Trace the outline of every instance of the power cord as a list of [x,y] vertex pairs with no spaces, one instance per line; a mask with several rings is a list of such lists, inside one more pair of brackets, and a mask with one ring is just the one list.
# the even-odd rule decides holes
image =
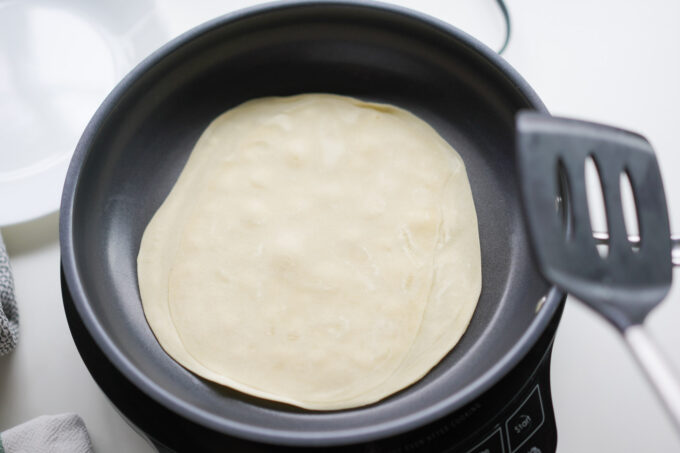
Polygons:
[[497,50],[498,54],[503,54],[507,47],[509,43],[511,35],[511,22],[508,10],[504,0],[496,0],[497,5],[500,9],[504,19],[506,27],[505,39],[502,45],[498,51]]

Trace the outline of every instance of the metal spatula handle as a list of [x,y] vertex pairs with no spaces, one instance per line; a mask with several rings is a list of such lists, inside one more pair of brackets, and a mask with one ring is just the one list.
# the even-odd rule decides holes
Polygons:
[[[635,325],[624,330],[623,335],[627,345],[639,365],[654,388],[664,406],[675,422],[677,430],[680,431],[680,387],[676,373],[668,366],[669,362],[641,325]],[[680,235],[671,235],[672,249],[672,265],[680,268]],[[605,232],[593,232],[593,237],[598,245],[609,245],[609,235]],[[628,238],[633,245],[639,243],[641,237],[631,234]]]
[[[668,361],[641,325],[628,327],[623,333],[626,343],[639,365],[654,388],[666,409],[675,421],[676,427],[680,432],[680,387],[675,373],[668,365]],[[680,267],[680,235],[671,235],[672,249],[672,263],[674,267]],[[598,245],[609,245],[609,235],[605,232],[593,232],[593,237]],[[633,244],[640,243],[640,237],[636,235],[629,235],[628,240]]]
[[675,424],[676,429],[680,434],[680,383],[674,370],[670,368],[669,362],[641,325],[627,327],[623,334],[626,343],[639,365],[654,388],[667,411]]
[[[672,234],[671,236],[672,250],[671,254],[672,264],[675,267],[680,267],[680,235]],[[609,234],[605,232],[593,232],[593,237],[595,240],[597,245],[608,245],[609,241]],[[631,244],[638,244],[640,241],[640,237],[637,235],[629,235],[628,239]]]

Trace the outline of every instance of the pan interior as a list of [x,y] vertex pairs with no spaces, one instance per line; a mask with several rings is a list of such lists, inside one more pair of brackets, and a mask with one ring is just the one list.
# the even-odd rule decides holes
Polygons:
[[[515,344],[534,318],[536,303],[548,287],[538,276],[529,255],[516,193],[513,151],[515,112],[522,108],[540,108],[505,75],[462,38],[415,17],[369,6],[328,4],[280,7],[215,21],[173,43],[142,64],[108,98],[82,140],[75,155],[81,166],[76,172],[71,219],[75,272],[103,337],[114,346],[112,354],[123,355],[136,370],[170,398],[197,409],[223,432],[236,432],[232,421],[251,428],[311,437],[321,432],[330,435],[360,428],[365,429],[396,418],[411,416],[468,386],[486,372]],[[136,259],[143,230],[173,185],[199,135],[216,115],[254,97],[326,91],[401,106],[428,121],[462,156],[466,165],[478,214],[483,268],[483,287],[479,304],[467,332],[453,351],[419,383],[373,406],[337,412],[310,412],[249,397],[210,383],[188,372],[162,351],[145,320],[137,286]]]

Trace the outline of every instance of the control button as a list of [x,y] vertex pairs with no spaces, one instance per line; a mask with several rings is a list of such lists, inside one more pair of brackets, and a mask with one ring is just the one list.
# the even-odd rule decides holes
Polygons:
[[481,442],[471,449],[465,453],[506,453],[503,445],[502,432],[500,426]]
[[[516,451],[541,427],[544,422],[545,416],[539,386],[537,385],[505,423],[510,451],[512,453]],[[529,452],[536,453],[537,447]]]

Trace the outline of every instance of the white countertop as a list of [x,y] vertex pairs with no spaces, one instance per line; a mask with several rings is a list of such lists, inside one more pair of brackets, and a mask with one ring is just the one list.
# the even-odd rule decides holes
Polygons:
[[[513,22],[513,35],[505,57],[531,84],[553,114],[590,119],[634,130],[646,136],[655,148],[662,167],[674,230],[680,231],[680,175],[672,174],[680,169],[680,3],[676,1],[574,0],[567,2],[536,0],[507,0]],[[74,411],[85,419],[97,452],[151,453],[153,448],[124,422],[90,377],[75,348],[68,329],[62,307],[59,276],[58,218],[56,213],[30,222],[2,229],[11,258],[21,316],[21,338],[17,351],[0,359],[0,431],[39,415]],[[559,435],[558,452],[661,452],[680,451],[680,437],[675,435],[661,407],[615,331],[577,301],[569,300],[557,335],[552,366],[553,394]],[[400,4],[432,14],[461,28],[496,49],[503,37],[503,22],[494,0],[399,0]],[[157,15],[168,38],[212,17],[251,4],[246,0],[187,2],[179,0],[143,1],[150,12]],[[680,367],[680,292],[677,283],[667,300],[651,315],[646,326],[678,370]],[[54,0],[49,7],[76,1]]]

